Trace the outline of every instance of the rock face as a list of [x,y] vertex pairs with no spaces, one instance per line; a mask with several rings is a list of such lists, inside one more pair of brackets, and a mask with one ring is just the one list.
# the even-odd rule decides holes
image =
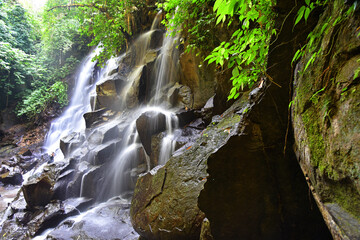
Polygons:
[[82,216],[81,219],[76,222],[73,220],[66,220],[48,235],[47,239],[87,239],[100,239],[109,240],[113,239],[134,240],[138,239],[138,234],[132,230],[131,224],[129,221],[129,206],[120,201],[122,200],[114,199],[99,206]]
[[[309,179],[309,183],[318,199],[319,204],[335,239],[360,239],[359,231],[360,209],[360,133],[359,106],[360,94],[359,77],[354,78],[355,71],[360,68],[360,40],[358,35],[360,22],[359,9],[354,12],[346,13],[350,6],[341,1],[335,1],[326,10],[321,17],[317,26],[314,30],[314,35],[319,37],[315,38],[313,43],[306,48],[304,57],[298,62],[294,88],[292,114],[295,139],[295,150],[303,172]],[[315,51],[320,51],[316,57],[314,63],[306,67]],[[348,220],[348,214],[352,215],[353,220]],[[322,30],[325,34],[319,35]],[[348,226],[358,226],[352,228]]]
[[[200,58],[191,53],[182,53],[180,56],[180,65],[182,73],[181,78],[181,84],[189,87],[193,94],[193,99],[184,98],[184,104],[192,104],[188,107],[195,109],[199,109],[204,106],[207,100],[214,94],[215,90],[215,84],[214,80],[215,76],[215,72],[212,65],[208,66],[206,63],[202,68],[197,67],[201,64]],[[184,92],[189,90],[187,89],[181,89],[180,95],[184,95],[183,91]]]
[[[216,239],[330,239],[331,236],[318,209],[312,205],[308,187],[291,148],[291,136],[286,141],[290,80],[292,75],[291,60],[293,56],[288,49],[296,49],[297,44],[304,39],[304,33],[292,32],[295,13],[288,18],[287,13],[291,12],[294,3],[287,1],[279,1],[277,8],[285,14],[279,18],[278,27],[284,27],[282,32],[276,39],[270,50],[269,63],[269,74],[282,88],[273,85],[265,84],[266,92],[260,97],[265,89],[256,89],[250,94],[245,94],[229,109],[220,116],[213,116],[211,123],[191,145],[186,145],[175,153],[165,166],[140,177],[137,182],[132,202],[131,217],[133,225],[139,234],[146,239],[199,239],[201,226],[205,215],[211,223],[211,235]],[[213,113],[222,110],[215,99]]]
[[29,207],[41,206],[45,206],[48,202],[49,203],[52,197],[53,193],[52,189],[54,184],[51,179],[47,176],[45,176],[41,178],[36,180],[36,181],[25,184],[22,188],[24,194],[25,200],[26,200]]
[[243,120],[243,110],[248,106],[247,95],[242,98],[230,109],[206,128],[190,146],[186,145],[173,154],[175,155],[162,167],[158,167],[138,179],[134,194],[130,213],[133,225],[136,230],[139,234],[147,239],[198,239],[200,235],[200,231],[205,214],[198,207],[198,196],[207,178],[206,168],[208,159],[235,135],[241,132],[240,122]]
[[157,112],[144,112],[136,121],[136,127],[139,134],[139,137],[145,149],[145,150],[150,157],[151,154],[151,139],[152,135],[156,134],[165,130],[166,128],[166,118],[164,114]]

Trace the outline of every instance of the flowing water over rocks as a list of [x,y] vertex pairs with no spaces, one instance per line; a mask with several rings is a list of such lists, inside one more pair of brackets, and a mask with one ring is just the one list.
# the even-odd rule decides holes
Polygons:
[[[231,71],[216,72],[213,65],[198,67],[198,60],[194,54],[178,53],[184,47],[178,36],[172,36],[159,27],[161,13],[156,16],[151,29],[137,37],[124,55],[109,60],[102,70],[90,60],[98,49],[90,53],[79,70],[77,84],[70,104],[62,116],[53,122],[44,147],[47,153],[55,152],[55,159],[43,159],[37,163],[42,166],[24,176],[25,182],[18,193],[15,189],[10,196],[17,194],[1,218],[1,235],[10,239],[169,239],[329,239],[330,235],[308,189],[289,142],[285,152],[283,147],[287,127],[288,103],[291,73],[289,49],[294,49],[301,37],[292,31],[296,11],[292,11],[294,16],[281,15],[277,24],[284,30],[276,37],[269,58],[269,73],[283,88],[277,87],[264,79],[262,84],[242,93],[238,100],[225,102],[228,90],[225,83],[230,77]],[[293,2],[279,1],[278,8],[284,13],[291,12]],[[327,207],[333,216],[342,215],[341,208],[337,204],[327,203]],[[344,224],[356,222],[350,215],[343,218]],[[216,80],[220,85],[217,89],[213,88]]]
[[[175,112],[183,105],[174,92],[174,85],[181,87],[177,81],[178,74],[177,61],[178,55],[176,38],[166,34],[163,30],[157,29],[157,17],[151,30],[139,36],[127,52],[118,58],[110,59],[102,69],[96,68],[96,62],[90,61],[101,48],[96,48],[83,62],[78,72],[75,88],[69,105],[63,114],[52,123],[43,148],[48,154],[55,153],[55,157],[27,176],[27,180],[4,218],[4,227],[1,234],[10,238],[26,239],[35,236],[39,239],[67,239],[80,236],[81,239],[135,239],[139,236],[131,227],[129,216],[129,200],[139,174],[147,172],[159,164],[164,164],[175,149],[175,137],[180,121],[183,125],[190,122],[190,118],[179,119]],[[153,151],[156,134],[159,147]],[[170,102],[168,96],[173,96]]]

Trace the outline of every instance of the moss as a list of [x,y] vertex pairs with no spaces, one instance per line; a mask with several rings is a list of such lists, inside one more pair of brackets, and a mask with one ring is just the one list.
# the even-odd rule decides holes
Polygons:
[[217,128],[226,128],[231,127],[235,124],[240,122],[241,118],[241,116],[237,114],[234,114],[232,117],[228,117],[224,119],[217,124]]
[[308,138],[308,142],[311,153],[311,162],[312,166],[316,167],[320,170],[320,174],[323,175],[324,171],[327,169],[327,165],[325,161],[323,161],[326,152],[325,151],[325,144],[323,138],[323,137],[320,131],[320,127],[316,120],[319,118],[316,115],[312,110],[312,109],[313,108],[309,109],[302,115],[302,119],[304,123]]
[[360,213],[360,198],[359,194],[351,183],[352,182],[347,182],[341,181],[343,182],[337,182],[331,185],[331,194],[334,196],[331,196],[332,199],[358,219],[360,220],[359,211]]

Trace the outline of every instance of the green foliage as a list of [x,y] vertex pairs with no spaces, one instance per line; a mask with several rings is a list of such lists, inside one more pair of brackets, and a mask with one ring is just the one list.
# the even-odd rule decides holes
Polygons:
[[229,41],[223,42],[213,50],[211,54],[205,59],[210,63],[214,62],[223,66],[226,62],[228,68],[233,68],[231,80],[233,86],[227,99],[236,99],[239,95],[239,91],[246,86],[252,86],[258,79],[261,74],[265,74],[266,68],[270,37],[275,33],[273,26],[273,20],[275,16],[272,10],[274,2],[270,0],[260,0],[256,1],[246,0],[217,0],[214,5],[214,11],[216,11],[217,20],[217,24],[221,23],[225,23],[227,17],[230,17],[229,25],[233,20],[236,15],[240,24],[240,28],[234,33]]
[[302,7],[298,10],[296,19],[294,24],[294,28],[304,17],[304,19],[306,23],[309,16],[313,9],[314,9],[318,6],[321,6],[326,4],[327,0],[317,0],[314,2],[310,0],[305,0],[305,5],[301,6]]
[[[214,62],[222,67],[232,68],[232,80],[233,87],[230,92],[228,99],[236,99],[239,95],[239,91],[248,85],[250,86],[265,72],[270,36],[276,32],[273,28],[273,20],[275,16],[272,9],[275,3],[273,0],[218,0],[214,1],[196,0],[166,0],[164,4],[159,4],[159,7],[163,7],[168,12],[167,17],[167,27],[171,29],[175,30],[182,26],[187,29],[190,35],[188,50],[201,46],[210,46],[219,41],[219,43],[205,59],[209,64]],[[220,23],[224,25],[239,24],[239,28],[234,33],[230,39],[222,42],[214,38],[210,29],[215,29],[214,27]],[[210,6],[214,2],[212,13]]]
[[41,113],[51,104],[56,103],[61,107],[66,106],[68,102],[67,99],[67,85],[61,81],[56,81],[52,86],[48,88],[44,85],[37,88],[24,98],[22,102],[18,106],[16,113],[19,117],[25,115],[29,120],[33,120]]
[[[355,70],[353,80],[357,79],[360,75],[360,67],[359,67]],[[356,60],[360,63],[360,59]]]
[[202,51],[209,52],[214,48],[210,47],[219,43],[219,42],[214,31],[215,19],[215,15],[212,10],[215,0],[166,0],[164,4],[158,4],[158,8],[163,8],[167,13],[166,18],[163,22],[173,35],[183,29],[188,32],[188,36],[186,50],[188,52],[192,50],[201,49]]
[[[82,13],[76,8],[70,12],[69,9],[57,8],[51,11],[44,11],[43,16],[43,28],[41,52],[40,54],[48,68],[52,68],[54,72],[59,68],[63,67],[67,58],[71,57],[81,59],[84,54],[89,49],[85,47],[89,42],[87,38],[81,37],[81,33],[80,29],[81,25],[81,20],[77,16]],[[48,0],[45,6],[46,10],[56,6],[60,6],[69,3],[65,0]]]
[[[114,0],[84,0],[72,1],[70,5],[67,0],[49,0],[46,5],[45,8],[44,20],[61,32],[64,30],[78,31],[75,33],[91,38],[90,46],[96,46],[100,44],[102,47],[102,52],[96,58],[100,63],[104,63],[106,59],[118,54],[120,50],[125,44],[125,39],[130,41],[131,33],[127,26],[126,18],[127,14],[136,9],[135,5],[139,5],[142,1],[134,0],[126,0],[122,1]],[[59,49],[65,52],[72,43],[64,41],[62,42],[58,41],[61,45]],[[59,33],[59,39],[62,38],[74,40],[75,38],[71,37],[69,38]],[[73,26],[72,30],[68,27]],[[50,33],[49,37],[53,37]]]
[[90,0],[82,1],[86,4],[93,7],[88,7],[88,6],[80,8],[83,14],[82,34],[92,37],[91,46],[96,46],[101,44],[102,48],[102,52],[95,58],[101,63],[103,63],[112,56],[117,55],[125,44],[125,40],[130,41],[131,34],[130,29],[127,29],[126,19],[126,15],[135,9],[135,4],[139,4],[139,1],[133,0],[126,0],[122,1],[114,0],[100,0],[96,1]]
[[[330,28],[340,24],[352,14],[353,14],[356,6],[355,2],[347,11],[339,13],[337,18],[334,19],[330,16],[327,20],[321,27],[320,29],[316,29],[310,33],[307,37],[308,43],[296,52],[292,60],[292,65],[301,58],[304,57],[306,52],[311,53],[311,55],[307,57],[306,61],[305,66],[302,71],[302,73],[306,71],[316,60],[319,55],[328,53],[323,53],[324,50],[321,47],[321,40],[328,32]],[[310,12],[305,15],[303,12],[304,16],[305,21],[306,21],[310,13],[315,7],[320,6],[325,6],[328,2],[328,0],[316,0],[316,2],[310,2],[310,0],[306,1],[307,6],[303,6],[299,9],[297,17],[294,26],[301,20],[301,12],[303,8],[310,9]]]
[[310,101],[311,101],[315,104],[317,104],[319,100],[319,94],[323,92],[325,89],[325,87],[323,87],[323,88],[316,92],[310,97]]
[[32,80],[38,77],[42,74],[37,67],[35,55],[33,55],[34,49],[33,45],[36,38],[32,28],[31,22],[27,16],[26,11],[19,5],[11,1],[0,2],[0,74],[0,88],[1,108],[7,107],[12,102],[16,100],[23,90],[30,86]]
[[[43,16],[43,22],[40,21],[39,15],[31,14],[14,1],[0,1],[0,87],[1,109],[17,104],[16,110],[17,116],[25,116],[31,120],[38,117],[41,112],[55,104],[60,107],[66,105],[67,99],[66,85],[61,81],[73,72],[79,61],[88,50],[84,45],[86,45],[86,39],[80,37],[80,22],[74,15],[68,14],[52,14],[45,12]],[[66,4],[67,0],[49,0],[46,4]]]

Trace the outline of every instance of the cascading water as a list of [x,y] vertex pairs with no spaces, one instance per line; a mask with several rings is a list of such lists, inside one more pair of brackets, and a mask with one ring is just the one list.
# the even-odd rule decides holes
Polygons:
[[56,159],[60,159],[63,157],[61,151],[59,151],[59,143],[60,139],[74,132],[80,132],[85,130],[85,122],[83,118],[83,114],[92,110],[91,100],[94,96],[97,82],[102,80],[106,75],[110,69],[114,68],[117,59],[113,58],[108,61],[105,68],[100,71],[100,76],[93,76],[93,74],[96,62],[91,60],[102,50],[98,47],[90,53],[81,64],[75,79],[75,87],[73,93],[72,93],[70,102],[68,106],[61,116],[52,122],[48,133],[45,139],[44,145],[43,147],[47,153],[55,152]]
[[173,51],[177,52],[175,46],[178,40],[178,36],[176,35],[174,36],[170,33],[166,34],[163,41],[163,45],[161,49],[160,53],[155,63],[155,71],[156,75],[155,79],[156,79],[155,83],[156,83],[154,91],[155,91],[154,96],[154,105],[161,105],[164,100],[162,97],[163,93],[162,90],[166,84],[175,82],[175,78],[177,75],[177,68],[176,64],[179,56]]
[[[176,46],[177,38],[156,28],[160,19],[159,14],[154,21],[151,30],[140,36],[126,54],[114,60],[109,61],[98,77],[91,81],[95,65],[91,60],[99,49],[90,54],[82,65],[73,95],[69,105],[65,112],[52,124],[44,146],[48,153],[58,151],[60,138],[75,132],[80,132],[79,142],[77,148],[70,148],[70,153],[64,157],[79,159],[75,170],[80,177],[77,197],[94,198],[98,203],[103,202],[115,196],[124,196],[127,203],[129,203],[126,193],[132,191],[138,174],[150,171],[152,167],[159,164],[164,165],[175,149],[174,133],[178,127],[178,119],[170,108],[171,104],[166,102],[169,98],[163,95],[176,81],[178,56]],[[117,96],[112,103],[116,110],[112,118],[94,126],[90,129],[86,129],[83,114],[100,107],[94,101],[90,101],[92,97],[96,99],[95,93],[96,85],[100,85],[108,81],[116,81],[120,84],[121,89],[116,89]],[[157,159],[154,163],[150,163],[149,149],[144,146],[144,141],[138,131],[137,120],[149,112],[154,113],[153,125],[158,127],[158,132],[152,129],[152,125],[146,126],[146,130],[155,133],[161,132],[160,143]],[[151,47],[154,34],[160,34],[164,35],[156,39],[162,39],[162,44]],[[145,69],[151,73],[146,81],[143,80]],[[149,95],[140,100],[140,91]],[[147,90],[139,90],[143,84]],[[72,179],[73,187],[78,180]],[[158,119],[164,119],[160,123]],[[108,76],[110,71],[112,75]]]

